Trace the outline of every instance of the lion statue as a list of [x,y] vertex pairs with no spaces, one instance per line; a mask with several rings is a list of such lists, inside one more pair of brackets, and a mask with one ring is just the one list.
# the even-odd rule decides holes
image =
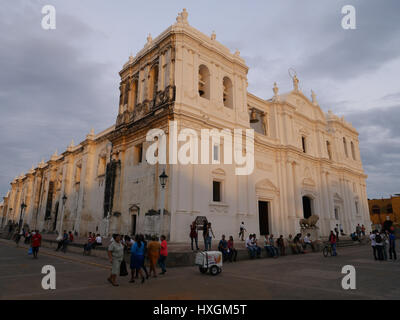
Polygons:
[[317,215],[312,215],[307,219],[301,219],[299,222],[301,228],[317,228],[317,226],[316,225],[319,219],[319,216]]

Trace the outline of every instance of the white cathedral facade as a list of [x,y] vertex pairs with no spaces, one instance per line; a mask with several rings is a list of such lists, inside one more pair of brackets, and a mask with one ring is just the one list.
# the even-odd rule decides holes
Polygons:
[[[187,11],[179,14],[175,23],[153,40],[149,35],[146,45],[135,57],[131,56],[120,72],[120,99],[116,123],[101,133],[90,132],[84,141],[76,145],[72,143],[61,155],[55,153],[47,162],[43,162],[11,181],[11,188],[0,207],[1,226],[21,221],[30,228],[47,232],[74,231],[81,235],[91,231],[107,235],[114,233],[130,234],[141,233],[145,234],[166,233],[172,241],[186,241],[189,236],[189,224],[198,217],[206,217],[212,224],[216,237],[233,235],[237,239],[240,222],[245,222],[247,231],[259,235],[268,233],[289,235],[300,231],[299,220],[314,215],[319,215],[318,227],[320,234],[326,236],[339,223],[347,234],[354,231],[357,224],[364,224],[368,230],[371,226],[366,193],[366,179],[359,152],[358,134],[351,124],[329,112],[323,113],[313,92],[310,99],[300,91],[297,77],[293,76],[293,91],[281,94],[275,83],[271,99],[257,97],[247,91],[247,79],[248,67],[238,51],[234,53],[216,40],[215,34],[207,36],[189,25]],[[149,164],[145,154],[151,143],[145,140],[149,129],[161,128],[168,135],[171,121],[176,122],[179,130],[189,128],[198,132],[202,129],[254,129],[254,171],[249,175],[237,175],[233,164],[224,164],[222,157],[225,142],[210,147],[214,164]],[[165,188],[161,188],[159,177],[164,170],[168,177]],[[159,225],[162,216],[163,225],[161,232]]]

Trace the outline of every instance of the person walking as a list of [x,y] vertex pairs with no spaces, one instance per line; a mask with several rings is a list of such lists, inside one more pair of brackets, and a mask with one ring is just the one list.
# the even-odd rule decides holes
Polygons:
[[245,231],[246,231],[244,222],[242,221],[240,225],[239,237],[241,241],[244,241]]
[[156,264],[159,258],[160,254],[160,247],[161,249],[160,243],[157,238],[154,235],[149,243],[147,248],[148,260],[149,258],[150,272],[149,271],[150,277],[153,271],[153,277],[157,277],[156,272]]
[[142,280],[141,279],[141,283],[144,283],[145,279],[144,274],[143,276],[142,270],[144,263],[144,250],[145,252],[144,244],[141,239],[140,235],[136,235],[135,238],[135,242],[133,246],[131,248],[131,261],[130,265],[131,271],[131,278],[130,283],[134,283],[135,273],[140,275]]
[[397,260],[397,255],[395,249],[395,244],[396,238],[394,232],[391,232],[389,235],[389,259],[392,260]]
[[220,251],[222,253],[223,257],[223,261],[227,261],[226,260],[228,257],[229,252],[228,247],[228,243],[225,238],[225,235],[222,235],[221,239],[218,246],[218,251]]
[[371,232],[370,236],[371,246],[373,250],[373,252],[374,260],[378,260],[377,255],[376,241],[375,240],[376,236],[375,232],[377,231],[373,230],[375,231]]
[[69,242],[69,236],[65,229],[64,231],[63,237],[62,248],[61,250],[65,253],[66,253]]
[[166,261],[168,254],[167,243],[166,238],[163,234],[160,238],[161,239],[160,250],[160,256],[158,262],[159,265],[162,270],[163,271],[159,274],[164,275],[166,272]]
[[387,261],[388,259],[388,254],[387,250],[389,247],[389,232],[387,229],[382,235],[382,241],[383,245],[382,248],[384,260]]
[[39,248],[41,245],[42,236],[40,235],[38,230],[34,230],[36,231],[32,232],[31,240],[31,244],[33,256],[34,259],[38,259],[38,256]]
[[18,228],[15,233],[14,237],[16,244],[17,247],[19,247],[19,243],[22,236],[22,232],[24,231],[18,231]]
[[364,225],[362,225],[361,228],[361,233],[364,238],[366,234],[366,229]]
[[212,229],[212,225],[210,221],[207,225],[206,241],[207,247],[206,246],[206,251],[210,251],[211,249],[212,241],[212,237],[216,238],[215,237],[215,236]]
[[124,253],[123,245],[121,243],[121,236],[118,234],[113,234],[112,238],[113,240],[109,246],[108,249],[108,254],[109,260],[112,265],[111,273],[109,278],[107,280],[114,286],[120,286],[116,282],[117,275],[119,274]]
[[203,233],[204,247],[205,249],[203,250],[207,251],[207,238],[208,224],[206,219],[203,224],[203,229],[202,227]]
[[375,239],[377,252],[379,261],[383,261],[384,259],[384,255],[383,251],[384,247],[384,241],[382,236],[376,229]]
[[190,229],[191,247],[192,251],[194,250],[193,243],[194,241],[195,243],[197,252],[199,250],[198,243],[198,235],[196,221],[193,221],[191,225],[190,224]]
[[337,256],[336,248],[337,244],[337,237],[333,231],[332,230],[329,237],[329,241],[331,248],[332,252],[332,256]]
[[[143,235],[139,235],[140,239],[144,246],[144,261],[142,267],[143,270],[146,276],[146,281],[149,277],[149,274],[145,263],[147,255],[147,241],[146,241],[144,236]],[[138,276],[137,274],[136,276]]]

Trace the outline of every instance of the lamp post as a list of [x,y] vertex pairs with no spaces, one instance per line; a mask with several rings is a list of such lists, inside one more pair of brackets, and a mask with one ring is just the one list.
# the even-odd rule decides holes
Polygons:
[[21,204],[21,209],[19,223],[19,232],[21,232],[22,225],[23,221],[23,210],[27,207],[25,203],[23,201]]
[[167,181],[168,177],[165,172],[165,168],[160,176],[159,175],[160,183],[162,188],[161,193],[161,199],[160,218],[160,236],[162,235],[163,229],[164,208],[165,206],[165,188]]
[[63,203],[62,212],[60,224],[59,235],[60,235],[62,231],[63,221],[64,216],[65,204],[67,200],[68,199],[66,195],[64,194],[62,198],[62,205]]

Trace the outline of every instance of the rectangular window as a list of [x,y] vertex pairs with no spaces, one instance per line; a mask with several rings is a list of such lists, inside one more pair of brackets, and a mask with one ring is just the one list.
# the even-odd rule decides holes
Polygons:
[[302,147],[303,153],[306,153],[306,137],[302,136]]
[[329,141],[326,141],[327,151],[329,160],[332,160],[331,146]]
[[221,161],[220,160],[219,153],[219,146],[218,144],[214,144],[213,149],[213,160],[217,162]]
[[142,163],[143,151],[143,144],[138,144],[140,145],[135,146],[134,153],[134,164],[137,165],[141,163]]
[[339,220],[339,208],[337,207],[335,207],[334,210],[335,219],[338,220]]
[[213,181],[213,201],[216,202],[221,202],[221,182],[219,181]]

